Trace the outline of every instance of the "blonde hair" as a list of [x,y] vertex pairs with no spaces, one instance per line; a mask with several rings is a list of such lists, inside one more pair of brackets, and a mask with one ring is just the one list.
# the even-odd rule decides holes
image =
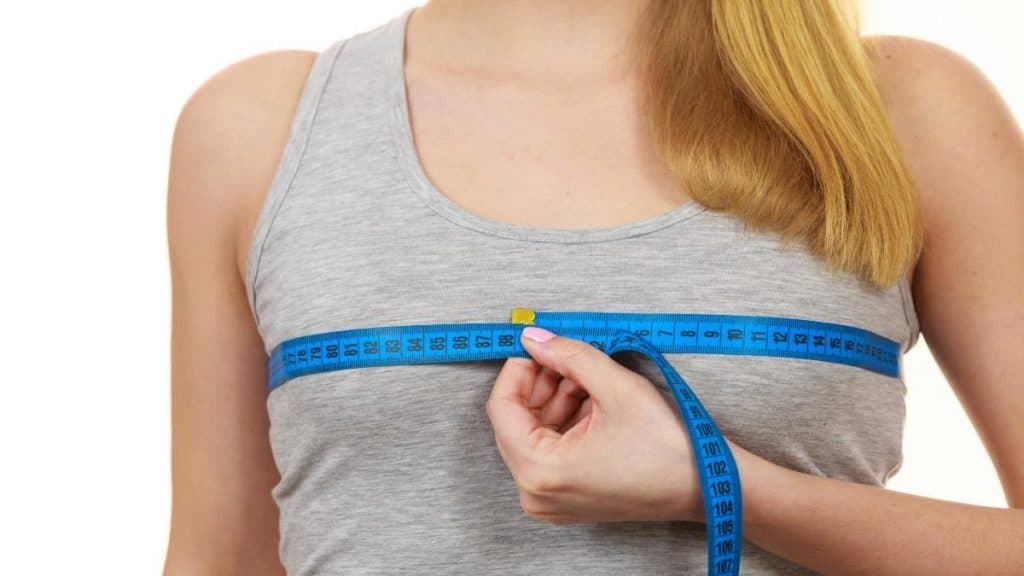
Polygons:
[[752,228],[778,231],[785,242],[798,238],[805,240],[809,251],[839,270],[855,274],[883,288],[896,282],[916,259],[921,248],[922,233],[916,192],[885,113],[860,36],[856,5],[837,0],[650,0],[636,37],[641,81],[641,101],[658,151],[695,200],[713,210],[734,214]]

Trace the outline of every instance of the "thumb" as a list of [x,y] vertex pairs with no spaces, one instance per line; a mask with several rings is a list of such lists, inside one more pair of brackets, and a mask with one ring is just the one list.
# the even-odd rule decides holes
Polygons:
[[600,404],[602,400],[607,401],[621,394],[629,385],[622,379],[631,379],[637,375],[594,346],[582,340],[560,336],[542,328],[528,325],[522,332],[521,340],[523,348],[538,364],[548,367],[580,384]]

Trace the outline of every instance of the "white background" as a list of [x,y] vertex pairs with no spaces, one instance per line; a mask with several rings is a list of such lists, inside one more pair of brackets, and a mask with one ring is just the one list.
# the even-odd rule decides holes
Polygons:
[[[0,422],[3,468],[0,477],[0,574],[155,574],[161,571],[169,524],[169,388],[170,284],[166,250],[165,209],[169,149],[176,116],[189,95],[212,74],[232,62],[267,50],[290,48],[321,50],[334,40],[374,27],[416,2],[239,1],[107,2],[23,2],[6,7],[0,25],[3,84],[0,111],[2,206],[0,210],[0,318],[3,371]],[[890,485],[892,489],[975,504],[1006,506],[992,464],[922,341],[909,356],[905,464]],[[998,87],[1019,118],[1024,118],[1024,89],[1018,57],[1024,52],[1019,26],[1024,14],[1017,3],[1000,1],[875,0],[864,5],[865,32],[914,35],[949,46],[973,60]]]

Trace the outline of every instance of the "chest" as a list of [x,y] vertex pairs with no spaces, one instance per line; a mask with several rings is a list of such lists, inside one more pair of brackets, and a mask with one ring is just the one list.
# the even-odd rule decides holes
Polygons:
[[[294,249],[268,255],[262,313],[266,340],[273,345],[286,338],[339,329],[412,324],[507,321],[510,308],[521,306],[538,310],[720,313],[805,318],[857,326],[901,342],[906,339],[898,292],[874,292],[849,279],[831,275],[803,251],[781,250],[771,242],[746,235],[729,219],[706,212],[680,226],[619,242],[570,245],[516,243],[473,236],[462,241],[463,230],[427,226],[401,235],[401,247],[382,243],[384,236],[369,224],[342,233],[329,243],[304,241],[308,234],[295,233]],[[744,447],[794,469],[880,485],[899,463],[905,389],[899,380],[849,366],[805,360],[746,356],[672,355],[668,359],[688,381],[726,434]],[[502,362],[364,368],[295,379],[272,393],[271,416],[280,437],[319,437],[317,451],[355,445],[397,462],[413,457],[394,448],[413,438],[428,439],[453,451],[468,449],[478,460],[488,454],[489,426],[481,410]],[[623,354],[618,360],[658,385],[670,401],[657,367],[641,358]],[[374,432],[395,419],[406,427],[384,437]],[[317,271],[293,257],[302,253],[316,253]],[[340,264],[344,260],[371,263],[359,269]],[[278,457],[286,468],[290,456],[280,447]],[[492,460],[494,474],[501,470],[499,459]],[[324,437],[324,431],[337,431],[337,438]],[[473,255],[458,246],[475,245]],[[430,243],[445,230],[445,241]]]
[[611,227],[646,219],[667,211],[689,200],[689,194],[656,154],[642,117],[637,113],[632,85],[625,82],[577,86],[572,85],[544,86],[508,79],[492,79],[423,69],[411,62],[406,68],[406,86],[410,121],[419,162],[436,188],[455,203],[472,212],[497,221],[537,227],[568,229]]

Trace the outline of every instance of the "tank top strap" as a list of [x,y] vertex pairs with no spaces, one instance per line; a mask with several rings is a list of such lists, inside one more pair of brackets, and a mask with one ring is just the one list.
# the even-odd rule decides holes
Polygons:
[[[262,332],[261,307],[258,299],[264,255],[272,235],[287,236],[290,223],[279,217],[286,204],[292,205],[295,212],[308,207],[326,209],[325,200],[314,196],[330,194],[329,204],[342,201],[344,195],[359,195],[360,188],[316,185],[333,171],[337,177],[345,170],[353,181],[357,175],[351,169],[361,167],[368,172],[363,177],[378,178],[382,172],[391,169],[389,161],[395,154],[388,132],[393,120],[395,90],[404,90],[404,86],[394,86],[394,74],[384,73],[388,65],[394,65],[396,42],[404,42],[404,24],[413,7],[375,28],[332,42],[316,56],[308,74],[294,113],[288,138],[259,212],[247,255],[245,283],[247,297],[255,322]],[[359,148],[358,157],[347,159],[337,153]],[[368,197],[349,199],[365,204]]]

